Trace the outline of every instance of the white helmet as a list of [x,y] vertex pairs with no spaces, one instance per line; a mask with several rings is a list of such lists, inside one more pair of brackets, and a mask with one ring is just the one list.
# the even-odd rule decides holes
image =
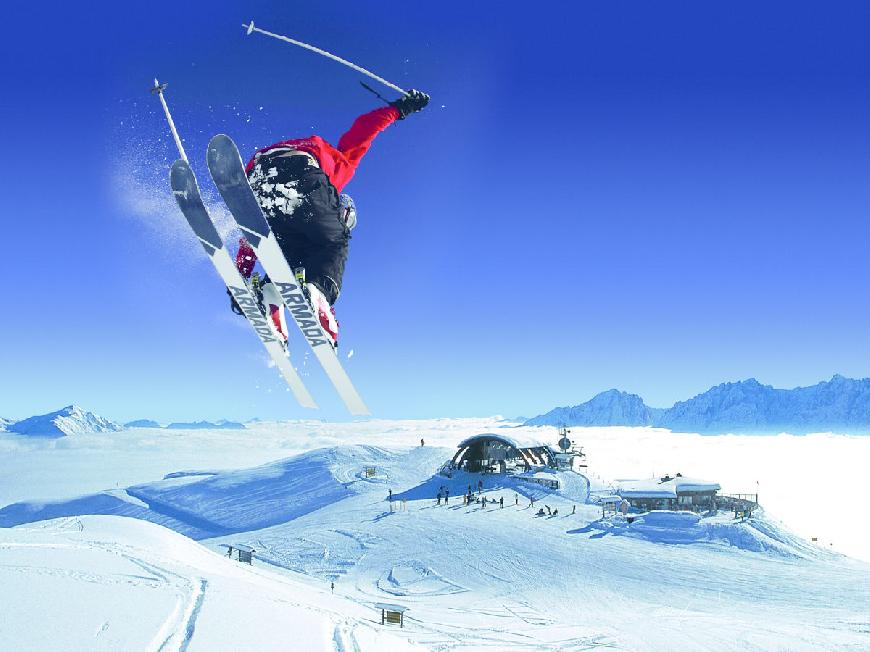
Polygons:
[[339,200],[342,218],[345,223],[348,230],[352,230],[356,226],[357,220],[356,208],[353,200],[350,195],[343,193],[339,195]]

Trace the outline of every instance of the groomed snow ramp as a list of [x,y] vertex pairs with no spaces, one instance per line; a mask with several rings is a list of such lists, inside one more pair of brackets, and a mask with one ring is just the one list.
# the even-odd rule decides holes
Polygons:
[[0,527],[9,527],[49,519],[90,514],[129,516],[164,525],[193,538],[200,539],[260,529],[287,522],[352,496],[357,493],[356,478],[366,466],[379,465],[396,455],[371,446],[350,446],[317,450],[249,469],[203,474],[199,472],[169,474],[164,480],[58,502],[25,502],[13,504],[0,509]]

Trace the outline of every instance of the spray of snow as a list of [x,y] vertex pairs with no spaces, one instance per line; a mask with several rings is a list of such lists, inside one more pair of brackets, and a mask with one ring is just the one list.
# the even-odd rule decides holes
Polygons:
[[[169,172],[172,162],[179,157],[168,132],[154,131],[166,124],[158,103],[145,108],[133,102],[130,115],[118,124],[112,148],[112,158],[114,163],[108,185],[112,190],[120,215],[135,220],[144,227],[141,231],[158,244],[157,250],[169,252],[174,260],[189,264],[202,260],[202,250],[174,200],[169,185]],[[188,142],[182,132],[182,140],[186,150],[190,150],[191,164],[197,177],[204,202],[222,238],[232,249],[240,235],[229,212],[221,200],[204,166],[196,162],[204,157],[194,155],[205,148]]]
[[[160,244],[160,249],[172,252],[173,258],[180,256],[192,260],[201,257],[201,248],[176,203],[169,188],[168,173],[172,161],[168,155],[163,144],[129,143],[127,148],[118,154],[118,159],[111,185],[115,192],[115,198],[124,216],[137,220],[145,227],[143,231]],[[204,202],[222,238],[232,245],[237,239],[237,231],[229,212],[207,184],[208,176],[198,175]]]

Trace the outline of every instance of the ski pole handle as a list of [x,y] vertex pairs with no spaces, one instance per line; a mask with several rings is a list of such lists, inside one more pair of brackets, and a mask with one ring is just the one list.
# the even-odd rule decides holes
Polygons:
[[409,94],[405,90],[374,74],[369,71],[346,60],[319,48],[291,38],[277,34],[255,27],[253,20],[248,24],[241,25],[246,29],[247,35],[257,32],[298,46],[309,50],[338,62],[372,78],[390,88],[404,95]]

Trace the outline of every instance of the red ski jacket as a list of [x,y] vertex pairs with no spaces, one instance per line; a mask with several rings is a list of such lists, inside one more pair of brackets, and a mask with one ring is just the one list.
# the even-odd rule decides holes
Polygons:
[[290,147],[297,150],[308,152],[316,158],[321,168],[340,193],[353,176],[362,157],[367,152],[376,136],[400,117],[399,111],[393,107],[387,106],[359,116],[348,131],[341,137],[336,148],[319,136],[314,135],[303,139],[294,139],[282,141],[259,150],[246,166],[246,172],[250,171],[255,162],[257,154],[278,147]]

